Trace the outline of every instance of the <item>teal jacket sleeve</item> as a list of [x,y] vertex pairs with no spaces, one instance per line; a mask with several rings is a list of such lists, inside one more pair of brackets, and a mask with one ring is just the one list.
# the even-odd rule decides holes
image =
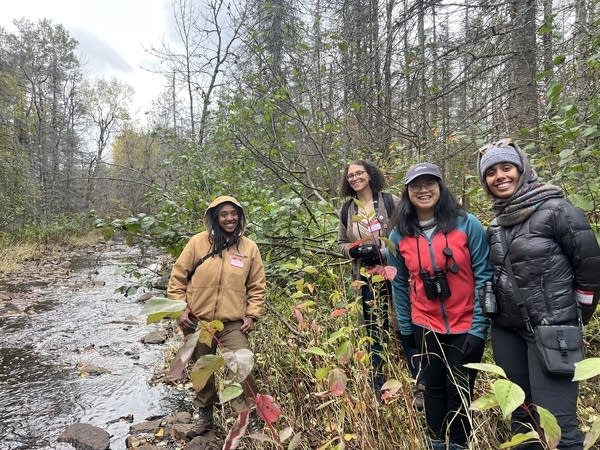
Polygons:
[[486,282],[491,280],[493,275],[493,270],[489,258],[489,246],[485,230],[479,220],[471,214],[467,214],[465,227],[468,238],[468,244],[471,256],[471,262],[475,279],[475,290],[474,297],[475,301],[474,308],[474,316],[472,326],[469,333],[484,339],[486,338],[490,320],[484,314],[481,306],[480,297],[483,292],[484,288]]
[[411,317],[411,312],[409,292],[409,274],[403,258],[398,249],[401,237],[395,228],[390,234],[390,239],[394,245],[396,252],[388,251],[388,265],[395,267],[397,272],[392,283],[392,296],[394,308],[399,329],[402,335],[408,335],[414,333]]

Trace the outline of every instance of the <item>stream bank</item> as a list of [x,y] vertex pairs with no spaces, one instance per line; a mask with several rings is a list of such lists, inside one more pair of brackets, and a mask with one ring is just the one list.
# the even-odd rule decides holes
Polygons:
[[125,269],[140,260],[136,250],[117,242],[110,241],[79,249],[65,249],[37,261],[28,261],[20,272],[0,275],[0,406],[0,450],[32,449],[73,449],[70,444],[58,442],[58,436],[73,423],[91,424],[109,432],[111,449],[124,449],[131,424],[153,417],[161,417],[176,411],[189,408],[187,390],[163,384],[155,385],[150,382],[163,364],[168,343],[148,344],[141,342],[145,336],[153,332],[169,335],[169,322],[147,325],[142,314],[143,300],[154,294],[140,289],[133,295],[126,296],[116,291],[133,281]]

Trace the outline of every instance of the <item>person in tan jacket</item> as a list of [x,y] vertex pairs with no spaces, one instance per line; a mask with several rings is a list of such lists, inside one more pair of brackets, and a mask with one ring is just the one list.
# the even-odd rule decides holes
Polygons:
[[[241,204],[232,196],[220,196],[210,203],[204,215],[206,230],[194,235],[186,245],[173,267],[167,289],[167,298],[187,301],[187,308],[176,321],[186,335],[195,332],[199,321],[208,322],[215,320],[223,322],[224,329],[216,333],[211,346],[199,342],[192,358],[195,362],[202,355],[215,354],[218,342],[224,348],[231,351],[249,348],[248,335],[253,329],[263,310],[266,286],[264,268],[260,252],[255,242],[243,235],[246,228],[246,218]],[[213,376],[205,387],[197,393],[194,402],[199,409],[199,419],[193,434],[202,434],[213,428],[213,406],[218,397]],[[233,405],[237,410],[254,407],[253,398],[257,393],[253,378],[250,374],[242,385],[245,391],[243,399],[235,399]],[[259,423],[256,411],[252,409],[248,432],[258,431]]]

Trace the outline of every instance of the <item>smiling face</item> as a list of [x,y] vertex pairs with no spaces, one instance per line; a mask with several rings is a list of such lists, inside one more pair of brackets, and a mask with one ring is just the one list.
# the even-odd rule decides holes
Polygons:
[[233,204],[229,203],[224,203],[220,208],[218,214],[218,222],[220,227],[226,235],[231,235],[235,230],[238,224],[239,219],[237,210]]
[[439,179],[430,175],[424,175],[416,178],[408,184],[408,193],[409,199],[414,206],[419,220],[427,220],[433,218],[435,208],[440,198],[440,192]]
[[369,188],[369,184],[370,178],[369,174],[364,166],[355,164],[352,164],[348,166],[346,177],[349,184],[354,191],[358,193],[366,188]]
[[503,199],[512,196],[517,189],[520,176],[521,175],[518,169],[514,164],[506,162],[501,162],[489,168],[485,173],[485,179],[489,192],[495,197]]

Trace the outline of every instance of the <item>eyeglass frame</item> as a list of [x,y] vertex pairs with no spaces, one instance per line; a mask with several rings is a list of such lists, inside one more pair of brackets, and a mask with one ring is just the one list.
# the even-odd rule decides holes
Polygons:
[[347,173],[345,177],[348,181],[361,176],[368,172],[369,171],[362,169],[364,170],[358,170],[352,173]]
[[428,191],[430,191],[435,187],[433,186],[438,186],[439,188],[439,182],[440,181],[435,178],[434,178],[429,181],[425,182],[415,183],[412,182],[407,185],[407,189],[410,191],[415,193],[421,191],[422,188],[424,188]]

